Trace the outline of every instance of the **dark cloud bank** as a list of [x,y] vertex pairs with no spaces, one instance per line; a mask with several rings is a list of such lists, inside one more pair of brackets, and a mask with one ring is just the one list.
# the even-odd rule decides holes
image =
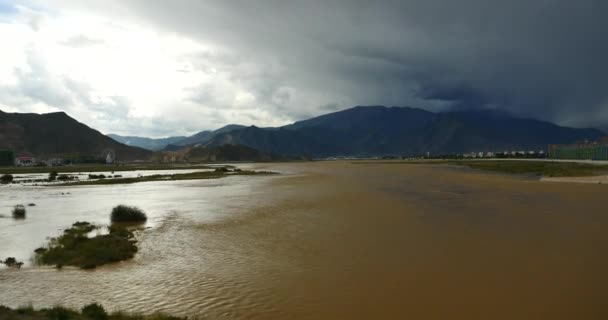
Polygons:
[[[443,1],[434,0],[368,1],[290,1],[274,0],[262,1],[135,0],[121,3],[124,15],[133,15],[142,22],[163,30],[187,35],[203,42],[208,41],[228,47],[232,53],[224,63],[244,83],[274,112],[287,114],[294,120],[356,105],[377,104],[421,107],[431,110],[443,110],[451,108],[497,108],[566,125],[608,127],[608,61],[607,20],[608,5],[607,1],[527,0],[497,1],[481,0]],[[258,67],[255,73],[247,73],[237,67],[252,64]],[[298,94],[310,98],[298,104],[295,98]]]

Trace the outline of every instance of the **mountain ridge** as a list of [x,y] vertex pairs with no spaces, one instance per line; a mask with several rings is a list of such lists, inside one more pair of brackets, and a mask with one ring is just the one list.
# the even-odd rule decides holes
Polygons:
[[343,155],[371,156],[380,155],[409,155],[422,154],[427,152],[435,154],[450,153],[461,153],[479,150],[496,151],[507,149],[544,149],[550,144],[573,143],[580,140],[595,140],[605,135],[601,130],[590,128],[570,128],[539,120],[518,117],[501,111],[487,109],[440,112],[436,113],[420,109],[408,107],[359,106],[352,108],[315,117],[271,130],[249,127],[219,134],[204,145],[215,146],[227,143],[245,145],[265,152],[288,155],[306,154],[317,157]]
[[69,116],[66,112],[55,112],[43,114],[29,113],[6,113],[0,109],[0,149],[10,149],[18,153],[26,153],[41,157],[62,157],[67,156],[86,159],[103,159],[103,153],[108,150],[113,150],[118,160],[146,160],[153,152],[139,148],[132,147],[119,143]]

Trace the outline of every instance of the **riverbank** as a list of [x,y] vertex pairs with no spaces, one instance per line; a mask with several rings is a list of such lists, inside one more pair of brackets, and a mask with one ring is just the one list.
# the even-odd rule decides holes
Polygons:
[[[407,164],[411,165],[422,164],[464,166],[476,170],[537,177],[542,180],[548,177],[600,177],[608,174],[608,165],[591,163],[539,160],[512,160],[514,159],[502,160],[491,159],[485,160],[439,160],[387,161],[375,161],[354,162],[354,164]],[[568,181],[568,179],[555,179],[555,181]]]

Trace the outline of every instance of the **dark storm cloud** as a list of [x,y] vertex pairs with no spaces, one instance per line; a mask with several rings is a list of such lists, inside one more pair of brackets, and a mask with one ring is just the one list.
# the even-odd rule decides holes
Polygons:
[[[180,33],[196,39],[221,45],[232,50],[234,62],[231,71],[241,84],[245,82],[261,102],[266,102],[273,112],[283,112],[294,118],[304,115],[321,113],[335,108],[326,107],[336,105],[342,108],[364,104],[407,105],[436,110],[452,107],[481,107],[502,108],[514,113],[558,122],[562,124],[604,126],[608,123],[608,61],[607,21],[608,1],[526,0],[500,1],[479,0],[323,1],[201,1],[193,0],[167,1],[135,0],[123,3],[125,12],[135,13],[139,21],[167,31]],[[257,73],[244,68],[243,60],[258,66]],[[231,62],[226,60],[226,68],[230,68]]]

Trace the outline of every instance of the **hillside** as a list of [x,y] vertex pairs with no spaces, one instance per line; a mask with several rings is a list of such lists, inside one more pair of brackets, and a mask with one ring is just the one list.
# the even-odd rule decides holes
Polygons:
[[40,158],[59,157],[71,156],[92,158],[101,157],[104,151],[109,149],[115,152],[117,160],[140,160],[149,158],[152,152],[140,148],[132,147],[122,144],[75,120],[63,112],[59,112],[44,114],[22,113],[7,113],[0,111],[0,149],[13,149],[17,154],[26,152]]
[[585,139],[594,140],[606,135],[598,129],[579,129],[560,126],[547,122],[516,117],[503,112],[488,110],[473,110],[469,111],[436,113],[413,108],[373,106],[369,107],[358,107],[317,117],[272,130],[253,127],[248,127],[219,134],[204,145],[209,146],[217,146],[225,144],[239,144],[248,146],[264,152],[286,155],[309,155],[317,157],[343,155],[371,156],[376,155],[411,155],[429,152],[435,154],[477,151],[502,151],[506,149],[545,149],[548,144],[571,143]]

